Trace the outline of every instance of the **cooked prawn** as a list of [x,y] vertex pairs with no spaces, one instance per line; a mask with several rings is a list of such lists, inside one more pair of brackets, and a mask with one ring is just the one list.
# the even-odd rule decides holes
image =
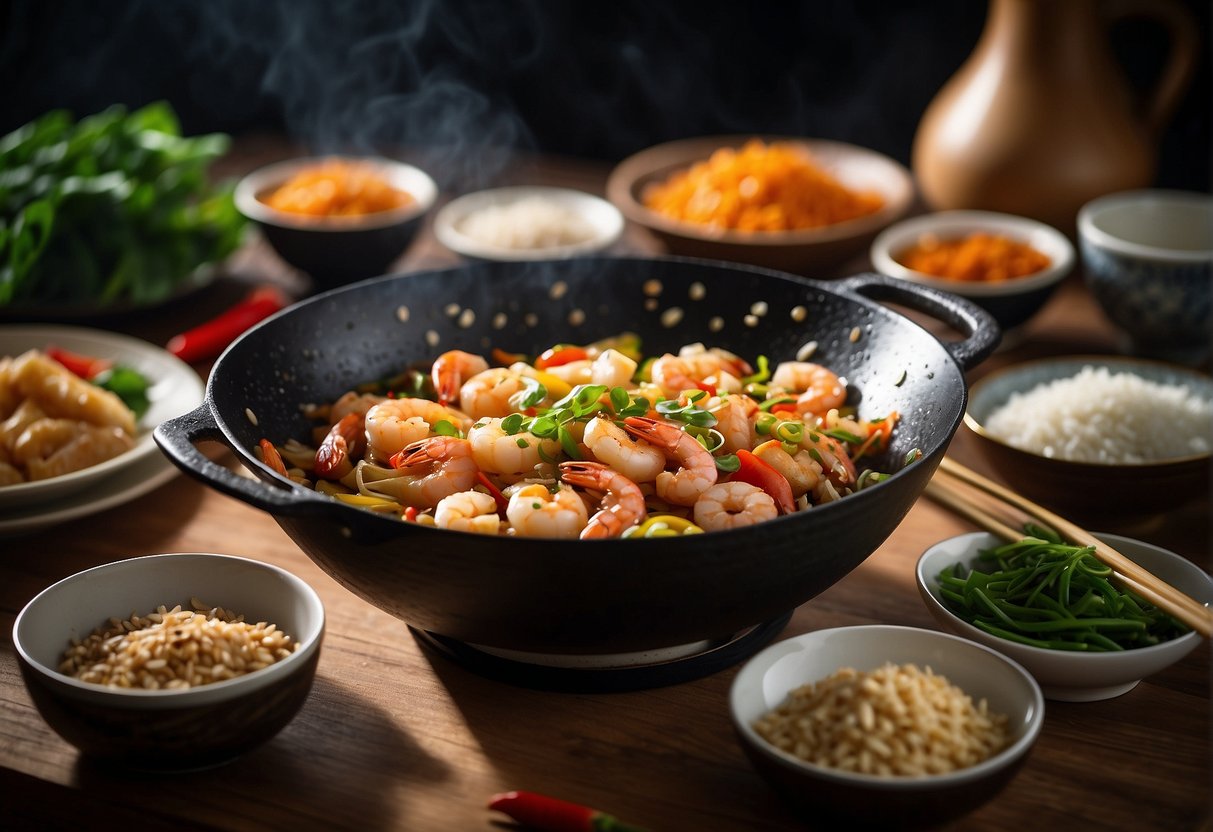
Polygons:
[[715,429],[723,436],[722,450],[726,453],[734,453],[738,450],[752,448],[756,437],[754,427],[754,417],[760,412],[758,404],[749,396],[737,394],[728,394],[710,400],[703,406],[717,418]]
[[339,480],[353,471],[355,459],[361,455],[365,447],[364,417],[356,412],[350,412],[333,425],[317,449],[313,466],[313,473],[318,477],[331,480]]
[[502,427],[502,418],[486,418],[478,421],[468,430],[468,438],[476,464],[483,472],[507,475],[529,473],[544,462],[544,458],[551,460],[560,452],[560,443],[554,439],[541,439],[526,431],[509,434]]
[[444,421],[464,432],[472,421],[461,413],[436,402],[420,398],[405,397],[385,400],[368,409],[365,418],[365,431],[367,445],[376,459],[386,460],[406,446],[429,436],[435,426]]
[[524,536],[550,538],[577,538],[588,521],[588,513],[584,500],[570,487],[561,483],[553,493],[543,484],[532,484],[521,487],[511,495],[506,511],[509,522],[516,534]]
[[684,390],[697,389],[700,384],[709,384],[719,392],[740,392],[743,386],[739,378],[749,374],[752,370],[744,360],[731,353],[719,348],[705,349],[702,344],[692,344],[681,348],[678,355],[667,353],[654,360],[650,366],[650,376],[653,383],[660,387],[665,395],[675,397]]
[[349,391],[337,399],[331,406],[328,416],[330,423],[336,423],[350,413],[358,413],[365,416],[370,409],[379,403],[388,400],[385,396],[366,393],[360,394],[354,391]]
[[777,440],[769,440],[754,448],[753,454],[769,464],[787,479],[791,487],[793,496],[798,497],[816,489],[821,481],[823,472],[822,466],[804,447],[796,448],[795,454],[790,454],[784,447],[783,443]]
[[668,460],[680,466],[676,472],[663,471],[656,478],[656,494],[666,501],[680,505],[693,505],[701,493],[716,482],[718,472],[712,455],[692,436],[675,425],[646,417],[626,417],[623,428],[633,435],[651,443],[665,454]]
[[595,460],[605,463],[636,483],[653,482],[665,468],[666,458],[662,451],[644,441],[637,441],[610,419],[595,416],[585,425],[583,440],[588,450]]
[[781,362],[776,368],[771,378],[771,386],[782,388],[797,395],[796,409],[801,415],[809,414],[822,416],[830,410],[841,407],[846,401],[846,388],[842,378],[824,366],[809,362]]
[[384,487],[388,482],[394,483],[390,493],[402,502],[416,507],[433,508],[444,498],[456,493],[471,490],[477,481],[477,470],[468,440],[446,436],[434,436],[413,443],[391,457],[391,465],[408,475],[396,481],[382,481],[376,484]]
[[500,529],[500,519],[497,513],[497,505],[494,497],[483,492],[471,490],[456,493],[443,498],[437,504],[434,515],[435,525],[440,528],[483,534],[496,535]]
[[443,353],[435,360],[431,368],[431,378],[440,404],[446,404],[457,399],[464,381],[488,369],[490,365],[483,357],[460,350],[454,350]]
[[705,531],[725,530],[747,526],[774,519],[779,513],[773,498],[759,487],[739,481],[714,484],[704,491],[694,503],[693,516],[695,524]]
[[623,474],[600,462],[568,460],[559,465],[562,479],[567,483],[602,492],[599,509],[589,520],[578,536],[582,539],[595,539],[619,537],[628,528],[644,520],[646,516],[645,499],[638,485]]
[[34,399],[47,415],[75,420],[97,425],[118,427],[131,436],[136,432],[134,414],[117,395],[80,378],[55,361],[36,350],[30,350],[15,359],[8,371],[15,386],[24,396]]
[[806,429],[801,444],[815,460],[820,462],[823,472],[830,482],[839,487],[851,487],[857,480],[857,470],[853,461],[850,457],[844,443],[811,427]]
[[289,477],[288,472],[283,459],[279,451],[268,439],[262,438],[259,442],[258,446],[260,450],[261,461],[274,471],[284,477]]
[[527,388],[523,374],[507,368],[497,367],[475,374],[461,386],[459,396],[460,409],[473,419],[488,417],[504,417],[518,410],[511,403],[511,397]]

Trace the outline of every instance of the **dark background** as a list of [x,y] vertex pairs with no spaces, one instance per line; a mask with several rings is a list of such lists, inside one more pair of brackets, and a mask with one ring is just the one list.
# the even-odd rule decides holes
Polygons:
[[[982,0],[815,0],[736,3],[643,1],[440,0],[381,2],[260,0],[67,2],[63,0],[12,0],[0,6],[0,132],[7,132],[50,108],[65,107],[82,116],[116,102],[134,106],[165,97],[176,107],[186,132],[280,130],[312,150],[377,150],[404,145],[439,147],[464,173],[493,177],[491,148],[520,148],[615,161],[643,147],[668,139],[727,132],[781,133],[842,140],[874,148],[908,164],[915,127],[930,99],[973,50],[988,10]],[[1194,84],[1162,140],[1157,186],[1210,189],[1210,4],[1205,0],[1183,0],[1199,22],[1203,57]],[[1113,29],[1112,44],[1135,88],[1146,90],[1164,60],[1165,38],[1140,24]]]

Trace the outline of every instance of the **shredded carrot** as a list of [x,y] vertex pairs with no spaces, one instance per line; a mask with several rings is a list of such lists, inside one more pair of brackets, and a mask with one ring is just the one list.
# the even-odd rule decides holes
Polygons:
[[332,159],[302,170],[262,200],[279,211],[316,216],[348,216],[375,213],[406,206],[414,200],[410,194],[394,187],[370,164]]
[[644,195],[644,202],[650,209],[672,218],[716,228],[751,231],[782,231],[819,227],[861,217],[878,211],[885,202],[879,194],[853,191],[821,168],[805,148],[785,142],[766,143],[753,138],[739,149],[719,148],[708,159],[676,173],[663,182],[650,187]]
[[897,261],[915,271],[939,277],[967,281],[999,281],[1033,274],[1049,266],[1050,258],[1026,244],[1003,236],[984,232],[976,232],[962,238],[945,240],[933,234],[925,234],[910,248],[896,255]]

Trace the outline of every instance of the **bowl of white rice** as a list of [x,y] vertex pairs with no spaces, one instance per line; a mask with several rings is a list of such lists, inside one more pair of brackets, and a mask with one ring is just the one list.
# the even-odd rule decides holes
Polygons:
[[1161,362],[1106,356],[1076,356],[1027,362],[992,373],[972,385],[965,424],[978,437],[981,450],[1002,479],[1028,497],[1056,509],[1087,514],[1135,515],[1174,507],[1208,494],[1211,474],[1210,451],[1213,446],[1213,379],[1203,374]]
[[470,259],[505,261],[570,258],[601,252],[612,246],[621,236],[624,226],[623,215],[606,200],[578,190],[558,187],[521,186],[497,188],[470,193],[450,201],[435,215],[434,232],[439,242],[454,252]]

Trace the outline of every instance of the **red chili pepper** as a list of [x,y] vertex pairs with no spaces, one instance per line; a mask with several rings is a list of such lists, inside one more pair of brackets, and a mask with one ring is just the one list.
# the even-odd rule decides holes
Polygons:
[[215,318],[197,327],[170,339],[167,345],[168,351],[187,363],[195,363],[213,358],[243,333],[257,323],[285,307],[286,301],[281,292],[271,287],[264,287],[255,290],[246,298]]
[[76,353],[51,345],[45,350],[48,356],[82,379],[89,380],[112,366],[112,361],[82,354]]
[[403,513],[403,519],[408,522],[414,522],[417,517],[417,509],[413,506],[406,506]]
[[499,348],[492,348],[491,355],[495,364],[506,367],[518,362],[527,362],[527,358],[526,354],[520,353],[511,353]]
[[488,492],[494,499],[498,508],[498,512],[502,514],[506,511],[509,501],[503,494],[488,478],[482,471],[477,471],[476,476],[481,485],[485,487]]
[[513,819],[540,832],[645,832],[640,828],[623,822],[612,816],[588,807],[530,792],[512,791],[493,796],[488,805],[489,809],[499,811]]
[[562,365],[588,358],[587,352],[583,348],[572,346],[558,346],[546,350],[536,359],[534,367],[539,370]]
[[717,390],[714,385],[699,381],[695,381],[695,386],[699,389],[708,393],[709,396],[713,397],[717,395]]
[[769,412],[774,413],[778,413],[785,412],[794,414],[797,413],[797,408],[795,404],[791,402],[786,402],[782,403],[776,404],[769,408]]
[[760,488],[771,496],[782,513],[793,513],[795,509],[795,502],[788,479],[772,466],[746,449],[739,449],[736,454],[740,464],[739,469],[731,475],[730,480],[745,482]]

